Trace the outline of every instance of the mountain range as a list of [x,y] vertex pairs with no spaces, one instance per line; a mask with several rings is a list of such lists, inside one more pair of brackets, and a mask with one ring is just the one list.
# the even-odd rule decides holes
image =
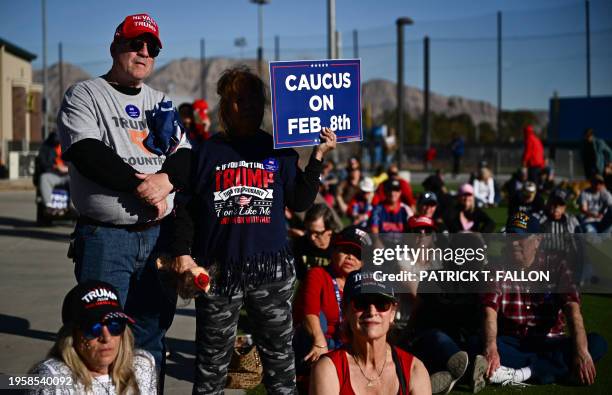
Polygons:
[[[174,100],[176,105],[186,101],[190,101],[201,96],[200,89],[202,75],[206,88],[205,95],[212,113],[216,112],[218,101],[216,93],[216,83],[223,71],[230,67],[243,64],[256,71],[256,60],[250,59],[211,58],[206,60],[202,74],[199,59],[189,58],[181,58],[156,68],[146,83],[154,88],[165,92]],[[489,102],[471,99],[460,96],[447,96],[430,92],[430,110],[435,113],[451,116],[464,113],[469,115],[475,124],[485,122],[496,125],[497,108]],[[386,80],[377,79],[362,82],[362,104],[369,108],[374,120],[386,111],[395,110],[397,103],[396,83]],[[404,86],[405,110],[414,118],[420,117],[423,111],[423,91],[414,87]],[[57,112],[60,100],[59,89],[59,68],[57,63],[48,68],[49,98],[49,110],[52,115]],[[63,67],[64,89],[77,82],[90,78],[89,74],[77,66],[64,62]],[[538,116],[538,128],[547,124],[547,113],[542,111],[534,111]],[[35,70],[34,75],[35,82],[42,82],[42,70]],[[264,67],[263,81],[269,81],[267,67]],[[269,114],[265,117],[269,120]]]

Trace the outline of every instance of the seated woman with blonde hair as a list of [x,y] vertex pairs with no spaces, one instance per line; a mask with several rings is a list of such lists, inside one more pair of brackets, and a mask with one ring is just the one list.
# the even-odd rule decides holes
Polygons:
[[30,374],[42,376],[53,376],[54,380],[34,389],[29,390],[27,394],[60,394],[64,395],[79,394],[157,394],[157,381],[154,357],[144,350],[134,349],[134,338],[127,324],[134,324],[133,320],[123,312],[117,290],[109,284],[99,281],[87,281],[76,286],[65,297],[62,309],[62,319],[63,325],[58,334],[57,339],[47,358],[31,369]]
[[427,370],[421,361],[409,353],[387,343],[387,335],[394,319],[398,303],[392,289],[374,279],[372,274],[358,271],[352,273],[347,279],[344,290],[343,314],[345,318],[347,345],[324,355],[315,365],[311,376],[310,393],[316,395],[390,394],[406,395],[431,394],[431,386]]

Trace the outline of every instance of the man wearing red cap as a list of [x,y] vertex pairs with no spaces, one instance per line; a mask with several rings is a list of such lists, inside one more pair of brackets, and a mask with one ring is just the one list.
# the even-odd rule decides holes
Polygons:
[[414,213],[412,209],[407,205],[401,202],[401,196],[402,190],[400,181],[396,179],[392,179],[385,183],[385,200],[373,208],[370,220],[370,229],[372,233],[402,233],[407,231],[408,225],[408,220]]
[[538,182],[540,172],[545,166],[544,148],[542,142],[536,135],[533,126],[527,125],[524,129],[524,148],[522,162],[523,167],[528,168],[528,179],[534,182]]
[[158,132],[153,114],[160,112],[165,95],[142,83],[153,71],[155,59],[162,47],[157,22],[147,14],[128,15],[116,29],[110,49],[113,62],[110,71],[103,76],[75,84],[66,92],[58,117],[58,128],[65,159],[70,160],[71,196],[80,216],[72,236],[76,278],[79,283],[89,280],[105,281],[117,288],[121,302],[127,313],[135,319],[133,330],[137,346],[152,353],[160,370],[163,362],[163,336],[173,317],[175,305],[173,298],[167,297],[160,285],[154,259],[165,244],[160,236],[162,221],[172,210],[174,190],[184,187],[187,182],[184,170],[190,167],[191,153],[190,146],[184,135],[173,150],[155,151],[146,143],[147,135]]
[[209,107],[207,101],[203,99],[196,99],[193,103],[193,112],[195,128],[198,138],[202,140],[206,140],[210,137],[209,132],[210,127],[211,123],[208,113],[208,109]]

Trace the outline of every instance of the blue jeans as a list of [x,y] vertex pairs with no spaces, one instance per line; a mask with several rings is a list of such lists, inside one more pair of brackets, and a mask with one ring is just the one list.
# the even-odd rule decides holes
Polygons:
[[158,371],[162,368],[165,361],[164,345],[163,341],[165,333],[172,321],[176,305],[176,295],[162,286],[155,263],[158,252],[163,251],[159,225],[142,231],[135,231],[77,223],[74,233],[74,248],[75,276],[79,283],[88,280],[98,280],[110,283],[117,289],[126,314],[130,315],[136,322],[131,327],[134,334],[136,347],[144,349],[154,356]]
[[447,362],[449,358],[457,352],[462,351],[455,341],[443,331],[436,329],[432,329],[421,333],[415,337],[409,349],[413,354],[423,362],[430,374],[447,370]]
[[600,221],[595,221],[589,222],[583,221],[580,226],[581,233],[612,233],[612,209],[608,209]]
[[[542,384],[548,384],[568,378],[572,368],[573,348],[572,339],[568,337],[556,338],[529,338],[521,339],[510,336],[499,336],[496,341],[502,365],[507,367],[516,368],[530,367],[532,371],[532,379],[536,382]],[[588,349],[594,362],[596,362],[604,356],[607,351],[607,343],[603,337],[594,333],[589,333],[587,337],[588,343]]]
[[582,231],[582,233],[599,233],[599,228],[598,230],[599,222],[586,222],[581,225]]

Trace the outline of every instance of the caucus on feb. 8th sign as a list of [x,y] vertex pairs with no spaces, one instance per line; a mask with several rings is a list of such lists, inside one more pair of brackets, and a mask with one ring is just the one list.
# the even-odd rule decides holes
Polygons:
[[319,134],[323,127],[328,127],[336,132],[338,142],[362,141],[360,63],[360,59],[349,59],[343,60],[333,59],[331,60],[270,62],[271,101],[274,142],[274,149],[315,145],[319,144]]

